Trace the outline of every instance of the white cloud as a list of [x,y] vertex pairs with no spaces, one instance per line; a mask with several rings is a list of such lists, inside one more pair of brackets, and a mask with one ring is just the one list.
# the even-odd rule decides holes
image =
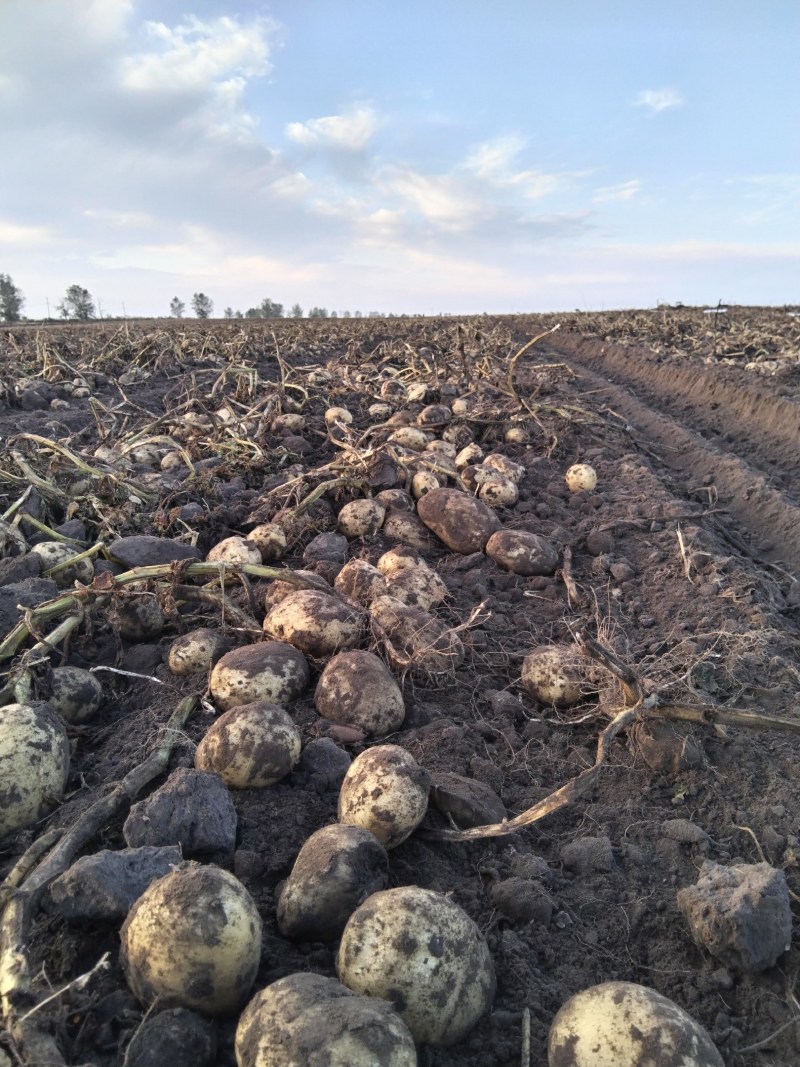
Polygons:
[[538,169],[515,170],[511,164],[526,144],[526,139],[511,133],[480,144],[466,158],[462,167],[482,182],[497,189],[506,188],[516,190],[528,199],[540,199],[564,188],[573,182],[578,174],[557,174]]
[[288,124],[285,131],[287,137],[296,143],[306,147],[322,146],[351,151],[361,151],[366,147],[379,127],[377,115],[371,107],[363,105],[345,114],[326,116],[306,121]]
[[0,245],[17,245],[23,247],[31,245],[43,245],[51,242],[54,238],[53,233],[45,227],[21,225],[0,219]]
[[480,178],[489,180],[498,178],[504,178],[507,174],[510,163],[526,144],[525,139],[517,135],[510,134],[479,144],[467,157],[464,163],[465,168],[473,172]]
[[681,94],[676,90],[671,88],[665,88],[657,90],[644,90],[640,92],[634,101],[632,106],[640,106],[649,108],[652,112],[656,113],[683,105],[685,101]]
[[397,197],[414,211],[419,213],[429,222],[444,230],[455,232],[466,230],[486,212],[486,207],[478,196],[450,175],[426,175],[410,167],[396,167],[384,171],[382,178],[382,184],[386,191]]
[[124,229],[148,227],[154,225],[155,220],[152,215],[142,212],[128,212],[105,209],[85,209],[82,214],[88,218],[107,226]]
[[161,22],[147,22],[144,28],[156,47],[124,60],[121,79],[127,88],[143,92],[191,92],[204,91],[210,86],[228,86],[232,75],[253,77],[265,74],[270,68],[268,34],[273,25],[260,18],[246,26],[226,15],[206,22],[193,16],[177,26],[170,27]]
[[632,180],[619,184],[598,189],[592,199],[594,203],[615,202],[620,202],[629,200],[635,196],[641,191],[642,185],[641,181],[637,180]]

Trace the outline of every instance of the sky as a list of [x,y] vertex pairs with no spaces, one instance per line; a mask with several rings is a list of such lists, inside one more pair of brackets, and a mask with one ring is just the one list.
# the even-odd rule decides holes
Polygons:
[[796,0],[470,0],[233,0],[0,0],[0,267],[22,291],[30,318],[52,313],[72,283],[89,289],[103,315],[167,316],[171,298],[206,293],[217,314],[272,301],[361,313],[459,314],[653,307],[659,302],[796,305],[800,300],[800,7]]

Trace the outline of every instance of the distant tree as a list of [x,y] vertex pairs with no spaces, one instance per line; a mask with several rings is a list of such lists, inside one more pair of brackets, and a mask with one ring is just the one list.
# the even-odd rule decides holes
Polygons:
[[231,319],[235,317],[234,310],[230,307],[225,307],[223,314],[225,319]]
[[24,302],[24,298],[20,290],[14,283],[10,275],[0,273],[0,319],[6,322],[18,322],[21,316],[21,309]]
[[235,312],[235,318],[240,319],[244,318],[244,316],[243,312],[239,309],[238,308]]
[[379,318],[384,317],[382,313],[378,311],[370,311],[368,315],[369,318]]
[[170,316],[180,319],[184,316],[186,304],[176,296],[172,298],[170,305]]
[[297,302],[292,306],[290,314],[292,318],[303,318],[303,310],[301,306]]
[[340,317],[345,318],[350,318],[351,314],[349,310],[345,310],[340,313]]
[[191,303],[196,316],[201,319],[205,319],[210,317],[213,311],[213,301],[205,294],[201,292],[193,294]]
[[328,310],[323,307],[317,307],[315,306],[309,310],[308,314],[308,318],[328,318]]
[[57,305],[57,309],[62,317],[83,321],[93,318],[96,314],[93,298],[87,289],[76,284],[72,284],[67,290],[63,301]]
[[274,301],[269,298],[266,298],[256,307],[249,308],[245,314],[245,318],[279,318],[283,317],[284,311],[283,305]]
[[338,318],[338,313],[335,309],[330,312],[330,318]]
[[361,311],[358,310],[354,312],[354,317],[358,319],[362,318],[363,316]]

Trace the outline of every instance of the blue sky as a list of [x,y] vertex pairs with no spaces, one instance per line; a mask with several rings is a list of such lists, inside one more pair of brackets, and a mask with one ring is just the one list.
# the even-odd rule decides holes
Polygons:
[[332,309],[432,314],[643,307],[666,301],[780,304],[800,302],[800,6],[793,0],[673,0],[668,4],[628,0],[537,2],[306,0],[270,3],[149,0],[0,0],[0,267],[25,293],[27,314],[41,316],[73,282],[87,287],[107,314],[166,315],[171,297],[206,292],[219,312],[271,300]]

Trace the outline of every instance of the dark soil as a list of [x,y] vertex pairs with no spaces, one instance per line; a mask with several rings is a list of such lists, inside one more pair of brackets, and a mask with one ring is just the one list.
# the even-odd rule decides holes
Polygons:
[[[499,794],[510,817],[529,808],[590,766],[610,709],[593,701],[567,713],[536,705],[518,685],[523,657],[539,644],[572,643],[580,631],[598,636],[638,673],[646,688],[683,702],[738,707],[800,722],[800,493],[800,404],[744,371],[558,333],[519,365],[515,387],[532,402],[543,427],[528,445],[507,445],[489,419],[475,428],[484,448],[503,452],[527,468],[517,506],[497,512],[504,527],[534,532],[570,553],[581,604],[572,603],[560,574],[519,578],[481,554],[463,556],[441,548],[428,557],[451,591],[439,618],[458,626],[484,600],[488,609],[465,634],[466,662],[445,684],[429,685],[405,678],[406,722],[388,741],[407,748],[432,775],[445,771],[475,779]],[[549,1024],[568,996],[593,984],[618,978],[648,985],[680,1004],[708,1029],[729,1067],[783,1067],[800,1063],[800,1025],[783,1026],[800,1012],[795,990],[800,954],[794,943],[773,968],[753,975],[724,966],[695,944],[675,897],[695,881],[704,858],[727,864],[767,862],[784,870],[791,890],[800,894],[800,735],[710,726],[676,726],[617,741],[594,789],[557,813],[513,835],[457,844],[428,836],[446,821],[432,809],[421,829],[389,854],[390,886],[415,884],[447,894],[470,914],[487,938],[498,974],[494,1008],[459,1046],[420,1050],[419,1061],[428,1067],[518,1067],[524,1008],[530,1009],[532,1065],[544,1065]],[[216,611],[195,605],[173,615],[162,639],[138,646],[122,645],[104,618],[72,636],[69,662],[127,668],[164,682],[101,673],[106,699],[99,718],[71,732],[75,752],[67,800],[43,825],[69,826],[89,804],[145,757],[161,725],[182,696],[204,689],[205,678],[176,679],[164,663],[171,639],[192,626],[218,626]],[[274,788],[233,792],[238,821],[236,852],[209,857],[237,875],[255,899],[265,925],[257,989],[296,970],[333,976],[337,943],[292,942],[279,935],[275,910],[280,887],[308,835],[337,819],[338,777],[311,772],[302,764]],[[128,989],[119,963],[119,927],[66,921],[45,908],[35,921],[32,951],[53,989],[91,968],[105,950],[112,953],[111,971],[61,999],[53,1023],[69,1064],[120,1065],[145,1013]],[[222,464],[207,481],[172,490],[154,509],[118,511],[109,528],[87,509],[90,537],[152,532],[174,538],[195,529],[203,554],[221,537],[242,532],[276,470],[221,452]],[[201,364],[159,369],[144,383],[126,387],[124,401],[112,380],[92,392],[108,416],[76,399],[63,411],[0,409],[0,436],[33,431],[92,453],[103,418],[109,431],[130,433],[170,414],[192,374],[209,388],[221,371]],[[362,361],[405,331],[418,348],[435,324],[377,325],[361,347]],[[193,750],[214,717],[207,704],[190,719],[169,768],[193,766]],[[288,708],[307,744],[328,728],[315,712],[312,687]],[[357,412],[358,429],[369,426],[365,405],[337,362],[331,398]],[[599,477],[594,493],[569,493],[563,472],[576,461],[592,464]],[[218,1065],[232,1065],[235,1019],[214,1022]],[[306,434],[313,447],[302,465],[317,468],[337,454],[323,434]],[[393,544],[378,536],[350,543],[349,553],[373,562]],[[0,849],[0,877],[5,874],[42,826]],[[122,818],[105,828],[90,850],[123,848]],[[247,356],[264,383],[277,378],[278,366],[265,347],[263,357]],[[538,331],[535,321],[496,324],[520,342]],[[325,343],[313,341],[295,366],[325,363]],[[679,840],[667,824],[678,817],[705,831]],[[294,569],[305,566],[301,541],[282,562]],[[25,486],[0,483],[6,508]],[[333,361],[348,347],[345,331],[327,351]],[[316,389],[308,408],[321,414],[328,402]],[[195,519],[179,519],[180,508],[201,504]],[[260,607],[267,584],[256,582],[251,593]],[[353,757],[365,747],[336,742]]]

